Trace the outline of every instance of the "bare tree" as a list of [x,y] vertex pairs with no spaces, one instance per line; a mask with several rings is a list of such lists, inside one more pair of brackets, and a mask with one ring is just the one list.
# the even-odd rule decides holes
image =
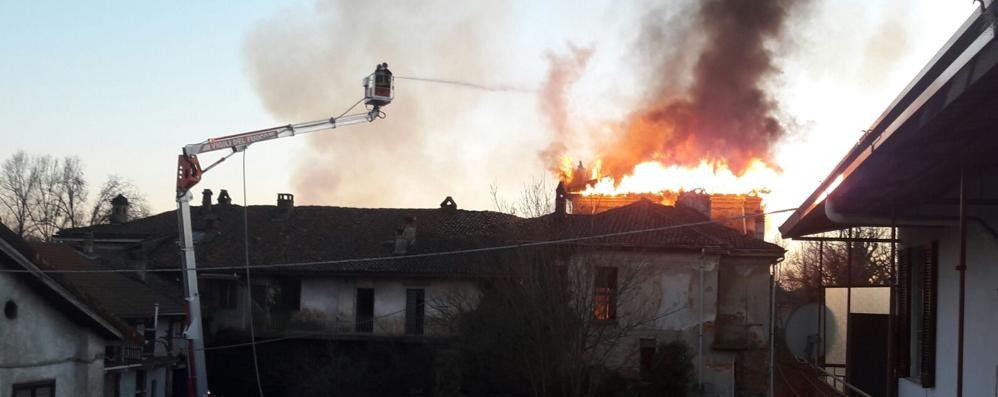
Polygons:
[[3,162],[3,169],[0,173],[0,203],[3,207],[5,221],[20,237],[28,237],[33,231],[32,216],[31,212],[32,196],[39,186],[42,178],[37,162],[24,152],[19,151]]
[[[645,266],[639,263],[615,260],[614,254],[563,256],[551,251],[531,253],[518,253],[505,260],[496,276],[483,284],[481,295],[476,300],[461,293],[428,303],[448,331],[459,336],[460,360],[453,365],[460,365],[465,388],[473,395],[596,396],[608,377],[633,364],[635,353],[628,343],[641,328],[650,327],[658,317],[656,295],[647,291]],[[616,282],[612,289],[601,289],[599,279],[606,276],[611,272]]]
[[60,228],[74,228],[84,226],[85,218],[85,210],[88,194],[88,185],[79,157],[65,157],[58,175],[58,191],[56,195],[59,211],[62,217]]
[[[789,251],[784,264],[784,271],[781,277],[781,286],[786,290],[804,295],[808,301],[817,296],[821,287],[840,286],[869,286],[884,285],[890,281],[891,251],[890,243],[884,243],[860,241],[851,243],[841,242],[820,242],[808,241],[801,244],[798,248]],[[854,228],[837,232],[833,235],[840,237],[849,237],[860,240],[879,239],[889,237],[890,229],[884,228]]]
[[494,183],[490,185],[490,192],[494,206],[498,211],[524,217],[537,217],[553,212],[553,195],[554,189],[551,188],[545,178],[536,178],[531,182],[523,184],[519,198],[514,201],[508,201],[500,197],[498,184]]
[[38,171],[38,182],[34,189],[29,192],[29,200],[30,204],[29,217],[32,223],[34,237],[42,239],[47,239],[61,229],[63,224],[63,218],[59,206],[60,196],[63,190],[61,183],[61,164],[58,159],[46,155],[31,158],[32,167]]
[[128,180],[118,175],[110,175],[98,191],[91,208],[89,224],[93,225],[98,224],[106,223],[110,220],[111,206],[111,200],[118,195],[124,195],[129,201],[128,215],[129,219],[134,219],[149,216],[150,212],[145,197],[138,189],[135,185]]

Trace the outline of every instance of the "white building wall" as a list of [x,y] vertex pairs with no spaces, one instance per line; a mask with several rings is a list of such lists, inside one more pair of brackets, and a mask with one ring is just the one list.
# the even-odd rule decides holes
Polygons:
[[[146,397],[170,397],[166,395],[167,381],[167,368],[158,367],[149,369],[131,368],[121,372],[118,383],[119,385],[119,397],[135,397],[139,387],[145,392],[139,396]],[[136,385],[136,377],[139,370],[146,371],[144,384],[140,385]]]
[[[968,254],[966,277],[964,352],[965,356],[964,373],[964,396],[994,396],[998,386],[998,301],[998,237],[992,235],[972,221],[968,228],[967,250]],[[902,230],[900,235],[905,243],[918,244],[939,240],[939,259],[938,274],[939,278],[936,350],[936,387],[929,389],[922,388],[919,384],[908,379],[899,379],[899,397],[951,397],[955,395],[956,382],[958,323],[959,272],[955,270],[959,256],[959,231],[954,227],[934,229],[912,229]]]
[[[727,396],[735,393],[735,367],[740,355],[744,360],[747,352],[756,353],[745,364],[763,372],[752,375],[739,374],[741,387],[760,386],[767,378],[766,364],[768,348],[769,300],[769,269],[767,259],[723,257],[712,255],[702,256],[698,253],[617,252],[575,256],[572,261],[577,265],[619,267],[618,284],[632,278],[637,280],[631,291],[623,290],[617,306],[620,324],[649,323],[636,329],[617,344],[614,364],[636,376],[638,371],[638,356],[641,339],[654,339],[657,344],[679,340],[686,342],[694,356],[694,370],[701,365],[698,356],[702,354],[703,396]],[[748,351],[722,351],[714,348],[718,315],[743,315],[748,326],[750,347]],[[719,294],[719,282],[724,276],[727,289]],[[702,349],[699,336],[701,322],[703,326]],[[704,282],[701,287],[701,268]]]
[[80,325],[65,316],[14,275],[0,272],[0,307],[10,299],[18,305],[18,316],[11,320],[0,314],[0,397],[11,397],[13,384],[33,382],[54,379],[56,384],[56,397],[100,397],[103,392],[103,364],[105,341],[91,329]]
[[303,315],[321,323],[325,329],[330,329],[343,333],[354,333],[356,306],[356,289],[361,288],[374,288],[374,334],[385,335],[404,335],[406,299],[406,289],[424,289],[425,310],[424,331],[427,336],[438,333],[431,325],[431,320],[435,314],[434,307],[436,302],[458,296],[466,296],[470,299],[477,299],[478,286],[473,281],[442,279],[381,279],[337,278],[328,277],[304,279],[301,286],[301,306]]

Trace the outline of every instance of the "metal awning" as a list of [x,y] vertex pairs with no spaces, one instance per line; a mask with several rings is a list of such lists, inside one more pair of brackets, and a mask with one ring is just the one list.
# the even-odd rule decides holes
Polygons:
[[[994,132],[998,124],[998,43],[995,39],[995,7],[989,6],[987,11],[976,10],[893,103],[887,109],[823,182],[788,219],[779,229],[784,237],[796,237],[854,226],[888,226],[887,222],[874,221],[900,216],[905,210],[939,198],[957,183],[961,164],[973,167],[998,166],[998,135]],[[835,214],[861,214],[864,221],[851,221]]]

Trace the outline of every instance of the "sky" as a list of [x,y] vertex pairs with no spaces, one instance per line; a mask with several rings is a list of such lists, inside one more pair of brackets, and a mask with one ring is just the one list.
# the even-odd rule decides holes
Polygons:
[[[462,209],[492,209],[491,184],[506,198],[514,200],[524,182],[554,178],[539,154],[554,139],[550,124],[539,109],[546,98],[537,91],[548,79],[549,55],[565,55],[573,48],[592,49],[591,59],[566,97],[570,126],[585,129],[623,118],[644,100],[638,69],[648,48],[638,48],[639,25],[648,15],[686,8],[690,1],[590,1],[583,3],[565,1],[449,2],[335,1],[145,2],[0,1],[0,135],[0,160],[21,149],[29,153],[80,157],[94,189],[111,173],[128,178],[144,193],[154,213],[175,208],[175,168],[180,146],[213,137],[338,115],[362,96],[360,81],[379,62],[388,62],[396,75],[466,81],[514,90],[487,91],[408,80],[396,80],[396,101],[386,108],[386,120],[250,146],[244,161],[249,204],[273,204],[281,191],[296,194],[296,204],[432,208],[451,195]],[[775,149],[782,175],[770,183],[769,210],[798,206],[976,7],[971,1],[915,0],[811,0],[790,19],[787,37],[773,48],[778,70],[766,87],[795,128]],[[228,189],[235,202],[242,202],[242,164],[239,154],[207,174],[196,189]],[[205,153],[202,165],[219,156]]]

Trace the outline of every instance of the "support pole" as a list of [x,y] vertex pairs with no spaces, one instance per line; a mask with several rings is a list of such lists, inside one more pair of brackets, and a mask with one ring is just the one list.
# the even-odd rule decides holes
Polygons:
[[959,192],[959,233],[960,237],[959,246],[959,261],[956,269],[959,273],[959,293],[958,316],[957,357],[956,392],[956,397],[962,397],[963,387],[965,316],[966,253],[967,239],[967,225],[966,202],[967,200],[965,166],[961,164],[960,169]]
[[179,192],[177,197],[178,211],[179,243],[181,247],[182,254],[181,258],[184,272],[183,278],[188,312],[187,326],[184,332],[185,338],[189,340],[188,351],[188,391],[193,383],[196,397],[206,397],[208,393],[201,310],[198,288],[194,246],[192,236],[190,209],[191,192],[189,191]]
[[[896,322],[897,312],[896,276],[897,272],[896,267],[896,247],[897,229],[895,224],[892,224],[891,229],[890,256],[890,263],[888,284],[889,286],[889,307],[887,347],[888,351],[887,380],[887,386],[886,395],[892,397],[896,395],[896,387],[897,383],[896,370],[896,339],[897,326]],[[891,219],[896,219],[893,215]]]

